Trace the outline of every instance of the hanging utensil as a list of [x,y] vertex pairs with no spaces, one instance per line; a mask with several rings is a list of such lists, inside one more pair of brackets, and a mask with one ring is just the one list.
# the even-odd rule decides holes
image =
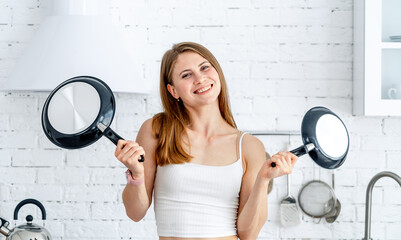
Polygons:
[[[324,107],[314,107],[307,112],[304,117],[302,122],[301,131],[303,145],[295,149],[290,151],[291,152],[299,157],[307,153],[319,166],[328,169],[334,169],[340,167],[345,161],[349,148],[349,137],[347,129],[342,120],[334,113],[330,110]],[[272,162],[270,166],[275,167],[276,163]]]
[[[283,199],[282,200],[280,204],[280,221],[283,226],[288,227],[299,225],[300,223],[301,216],[299,212],[295,198],[291,195],[291,178],[290,174],[287,174],[287,196]],[[289,148],[290,142],[290,135],[288,135],[288,141],[287,145],[286,150]]]
[[[338,198],[336,198],[336,200],[335,205],[333,210],[325,216],[325,218],[326,222],[331,223],[332,223],[336,220],[339,215],[341,211],[341,204]],[[333,171],[332,176],[332,187],[334,191],[335,185],[335,181],[334,183],[335,176]]]
[[[6,240],[26,240],[30,239],[41,240],[51,240],[52,238],[49,232],[45,228],[40,226],[33,223],[33,218],[30,214],[26,218],[27,223],[18,226],[13,229],[9,229],[9,223],[6,219],[0,218],[0,233],[7,237]],[[27,204],[33,204],[39,207],[41,211],[42,215],[42,220],[46,220],[46,212],[44,206],[38,201],[34,199],[25,199],[19,203],[16,207],[14,211],[14,220],[18,220],[18,213],[21,207]]]
[[[42,113],[42,126],[45,134],[51,142],[60,147],[68,149],[75,149],[85,147],[97,141],[100,137],[105,136],[117,145],[118,140],[122,138],[110,128],[115,112],[115,99],[111,90],[104,82],[97,78],[89,76],[78,76],[70,79],[62,83],[51,92],[44,105]],[[140,162],[144,162],[144,157],[141,156]]]
[[295,198],[291,195],[290,182],[290,174],[287,174],[287,196],[281,201],[280,208],[280,220],[282,225],[287,227],[291,226],[295,226],[300,224],[300,216]]
[[310,181],[301,188],[299,193],[298,198],[299,205],[302,211],[307,215],[314,218],[324,218],[330,213],[335,210],[335,204],[337,199],[335,195],[334,191],[327,183],[317,180]]

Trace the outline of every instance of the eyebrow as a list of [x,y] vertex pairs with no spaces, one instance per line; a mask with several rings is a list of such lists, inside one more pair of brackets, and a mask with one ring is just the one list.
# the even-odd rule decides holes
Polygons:
[[[199,67],[206,63],[210,63],[207,61],[208,60],[204,61],[197,66]],[[179,73],[179,75],[180,77],[182,73],[186,71],[190,71],[190,69],[187,69],[183,70],[183,71]]]

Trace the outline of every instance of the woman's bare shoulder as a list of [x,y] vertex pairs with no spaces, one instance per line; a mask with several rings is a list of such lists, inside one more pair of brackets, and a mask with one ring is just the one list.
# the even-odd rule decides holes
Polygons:
[[142,125],[140,129],[141,132],[141,130],[145,131],[152,130],[153,118],[148,118],[150,119],[145,120]]
[[246,162],[254,162],[255,159],[258,162],[263,162],[265,158],[265,149],[264,145],[261,140],[254,136],[250,134],[245,134],[243,140],[243,150]]
[[150,119],[145,120],[140,128],[137,136],[137,140],[138,142],[143,141],[150,142],[154,142],[156,141],[156,137],[155,139],[152,129],[153,129],[153,118],[148,118]]
[[243,138],[243,147],[249,149],[247,148],[253,149],[257,149],[261,150],[261,147],[264,151],[264,146],[261,140],[254,136],[250,134],[245,134]]

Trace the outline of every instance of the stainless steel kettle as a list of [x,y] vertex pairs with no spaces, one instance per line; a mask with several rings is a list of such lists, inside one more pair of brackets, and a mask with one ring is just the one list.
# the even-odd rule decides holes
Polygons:
[[[0,218],[0,233],[6,236],[8,240],[33,240],[31,239],[40,240],[53,240],[50,234],[45,228],[38,225],[32,223],[33,218],[30,214],[26,218],[27,223],[16,227],[13,229],[8,229],[9,223],[6,219]],[[18,213],[21,207],[27,204],[33,204],[37,206],[41,209],[42,216],[42,220],[46,220],[46,212],[44,206],[38,201],[34,199],[25,199],[19,203],[16,207],[14,211],[14,220],[18,220]]]

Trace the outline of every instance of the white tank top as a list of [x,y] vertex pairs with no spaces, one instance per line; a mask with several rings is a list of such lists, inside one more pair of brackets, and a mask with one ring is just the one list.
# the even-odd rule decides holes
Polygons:
[[214,166],[191,163],[179,164],[171,164],[163,166],[158,166],[154,186],[154,206],[158,236],[169,237],[196,238],[208,238],[230,236],[237,235],[236,222],[239,203],[239,194],[241,186],[243,172],[241,147],[242,139],[245,133],[240,136],[239,145],[239,159],[235,162],[229,165],[221,166]]

